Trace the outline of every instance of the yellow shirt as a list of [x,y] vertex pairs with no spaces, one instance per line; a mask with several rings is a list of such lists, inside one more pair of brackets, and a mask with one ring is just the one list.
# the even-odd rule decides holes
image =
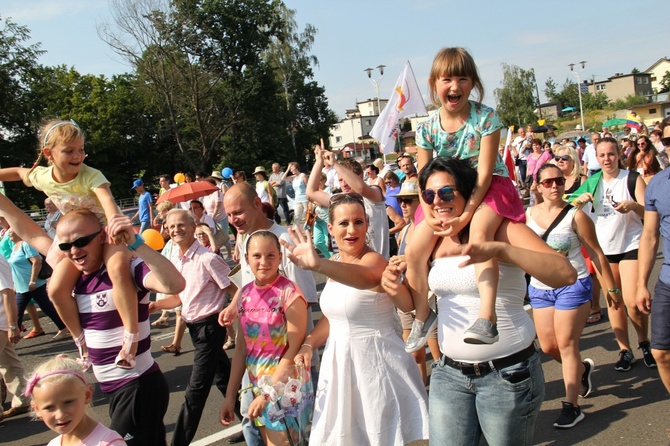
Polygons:
[[52,174],[53,166],[44,167],[39,165],[29,175],[28,179],[32,186],[46,194],[53,202],[63,215],[70,211],[80,209],[88,209],[98,217],[102,224],[106,223],[104,211],[94,191],[99,187],[110,183],[99,170],[82,164],[77,176],[69,182],[59,183],[54,180]]

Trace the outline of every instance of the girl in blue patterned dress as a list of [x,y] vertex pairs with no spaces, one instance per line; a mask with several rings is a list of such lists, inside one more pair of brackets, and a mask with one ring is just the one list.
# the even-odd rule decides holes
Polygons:
[[[518,222],[525,222],[523,205],[513,184],[509,178],[507,169],[497,150],[499,143],[502,124],[495,110],[481,103],[484,89],[472,56],[464,48],[444,48],[435,57],[428,81],[432,101],[440,106],[439,110],[419,125],[416,132],[417,158],[419,170],[434,157],[453,157],[469,161],[478,171],[477,185],[461,216],[447,218],[453,210],[454,185],[445,185],[437,190],[422,191],[422,207],[427,221],[417,226],[412,246],[408,247],[408,282],[412,289],[417,313],[412,332],[406,343],[406,350],[411,352],[422,348],[425,342],[425,335],[435,323],[436,317],[427,304],[427,282],[428,260],[438,236],[457,238],[469,224],[470,243],[493,241],[496,232],[505,218]],[[481,303],[478,320],[465,332],[464,341],[475,344],[497,342],[495,303],[499,271],[495,259],[476,265],[476,274]],[[479,98],[476,102],[469,99],[473,90],[477,91]],[[432,210],[427,204],[437,203]],[[441,214],[442,224],[436,214]]]

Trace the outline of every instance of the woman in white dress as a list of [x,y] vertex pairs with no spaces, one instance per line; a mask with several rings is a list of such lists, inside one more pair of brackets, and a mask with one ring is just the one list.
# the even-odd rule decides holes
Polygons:
[[406,311],[411,310],[412,302],[409,296],[399,299],[391,299],[380,286],[380,280],[386,266],[386,260],[366,245],[365,241],[368,224],[362,196],[351,193],[333,195],[330,201],[328,230],[338,243],[339,255],[329,260],[318,258],[310,236],[289,228],[295,246],[283,245],[291,252],[290,259],[302,268],[318,272],[329,277],[320,299],[323,316],[315,328],[308,336],[295,358],[296,362],[310,363],[314,350],[325,344],[315,401],[315,408],[310,441],[310,445],[377,445],[382,446],[403,445],[412,441],[428,438],[428,421],[427,398],[420,374],[411,356],[405,352],[402,340],[395,333],[393,320],[394,306]]

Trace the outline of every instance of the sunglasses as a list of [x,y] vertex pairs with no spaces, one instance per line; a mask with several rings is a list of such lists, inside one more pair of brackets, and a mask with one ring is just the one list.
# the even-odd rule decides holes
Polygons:
[[561,156],[554,156],[554,160],[557,162],[563,160],[561,161],[566,161],[566,162],[570,160],[572,158],[568,155],[563,155]]
[[539,182],[543,187],[550,188],[554,182],[558,187],[561,187],[565,185],[565,181],[566,181],[564,177],[558,177],[554,178],[551,178],[545,179]]
[[406,198],[398,197],[397,200],[399,204],[411,205],[412,203],[415,199],[413,198]]
[[385,181],[386,186],[387,185],[391,185],[392,184],[391,181]]
[[343,201],[352,200],[358,202],[364,206],[364,200],[362,195],[358,193],[352,192],[350,193],[338,193],[331,196],[329,201],[330,205]]
[[72,246],[78,248],[82,248],[86,246],[100,234],[101,230],[89,235],[81,237],[76,239],[71,242],[61,243],[58,244],[58,248],[62,251],[66,252],[71,250]]
[[662,137],[660,141],[664,147],[670,147],[670,137]]
[[421,194],[422,197],[425,202],[430,205],[434,202],[436,195],[443,201],[450,202],[454,200],[455,196],[454,192],[456,188],[452,186],[443,186],[436,191],[429,189],[422,191]]

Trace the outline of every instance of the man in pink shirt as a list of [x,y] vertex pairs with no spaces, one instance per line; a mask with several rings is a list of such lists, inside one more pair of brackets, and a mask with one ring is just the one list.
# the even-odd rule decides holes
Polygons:
[[218,314],[224,307],[226,291],[234,295],[238,288],[227,278],[230,270],[222,257],[203,247],[195,238],[195,223],[192,215],[183,209],[173,209],[166,216],[166,225],[173,243],[179,246],[170,259],[186,280],[186,288],[177,296],[172,296],[157,302],[155,309],[171,308],[182,303],[182,316],[188,328],[195,350],[192,371],[185,393],[185,401],[181,408],[176,424],[172,441],[173,446],[187,446],[195,436],[213,380],[221,393],[225,396],[230,372],[230,362],[222,347],[226,338],[226,329],[218,324]]

